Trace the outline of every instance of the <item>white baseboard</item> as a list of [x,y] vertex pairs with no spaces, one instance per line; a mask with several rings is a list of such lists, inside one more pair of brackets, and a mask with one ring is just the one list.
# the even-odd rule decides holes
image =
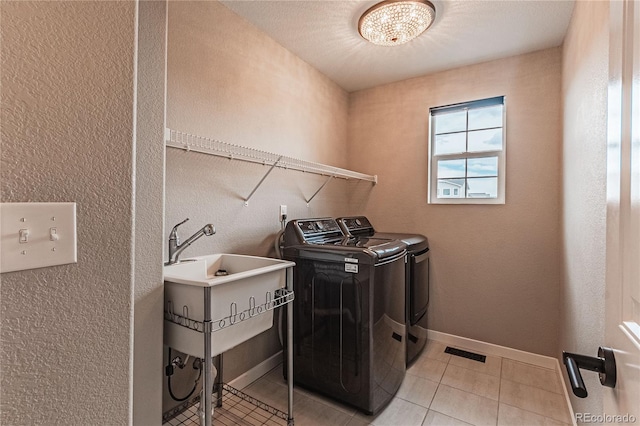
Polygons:
[[575,415],[570,400],[562,369],[558,359],[502,346],[453,335],[432,330],[428,330],[428,339],[440,342],[449,345],[478,352],[485,355],[490,355],[508,358],[517,361],[549,369],[553,369],[558,377],[565,397],[566,403],[571,415],[573,425],[576,426]]
[[549,369],[556,369],[557,362],[556,358],[549,357],[502,346],[463,337],[453,335],[432,330],[428,330],[428,339],[437,341],[462,348],[480,352],[483,354],[504,357],[525,363]]
[[280,351],[268,358],[264,361],[247,371],[233,380],[229,382],[229,385],[237,389],[241,390],[273,369],[282,363],[282,352]]

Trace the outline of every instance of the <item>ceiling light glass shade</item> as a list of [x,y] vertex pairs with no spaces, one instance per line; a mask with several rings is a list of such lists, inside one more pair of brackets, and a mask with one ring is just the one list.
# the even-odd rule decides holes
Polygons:
[[386,0],[371,7],[360,18],[358,28],[361,36],[374,44],[388,46],[399,45],[407,42],[419,36],[432,24],[435,18],[435,9],[432,3],[426,0]]

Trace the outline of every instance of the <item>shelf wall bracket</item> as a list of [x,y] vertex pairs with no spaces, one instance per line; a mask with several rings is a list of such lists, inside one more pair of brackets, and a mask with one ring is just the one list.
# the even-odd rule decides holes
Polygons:
[[307,200],[306,199],[307,205],[308,208],[310,203],[313,199],[314,199],[319,192],[336,176],[330,175],[328,178],[316,192]]
[[264,176],[262,178],[244,201],[244,205],[247,207],[250,199],[256,191],[262,184],[268,176],[274,169],[278,164],[282,158],[282,156],[280,156],[271,166]]

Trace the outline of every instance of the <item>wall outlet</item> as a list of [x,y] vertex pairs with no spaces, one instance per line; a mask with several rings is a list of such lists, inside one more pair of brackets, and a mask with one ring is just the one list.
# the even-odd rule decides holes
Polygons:
[[282,221],[286,219],[287,213],[287,206],[285,205],[280,205],[280,212],[279,217],[280,221]]

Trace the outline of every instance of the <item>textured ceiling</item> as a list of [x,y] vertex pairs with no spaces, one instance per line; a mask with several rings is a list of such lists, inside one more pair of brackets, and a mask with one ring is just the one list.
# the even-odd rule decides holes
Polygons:
[[436,21],[421,37],[403,45],[390,47],[372,45],[359,36],[356,23],[363,12],[377,1],[337,1],[325,0],[303,1],[238,0],[221,2],[226,6],[262,30],[286,48],[307,62],[348,91],[353,91],[462,66],[557,46],[561,44],[566,33],[573,9],[574,0],[533,1],[529,0],[495,1],[471,0],[431,0],[436,9]]

